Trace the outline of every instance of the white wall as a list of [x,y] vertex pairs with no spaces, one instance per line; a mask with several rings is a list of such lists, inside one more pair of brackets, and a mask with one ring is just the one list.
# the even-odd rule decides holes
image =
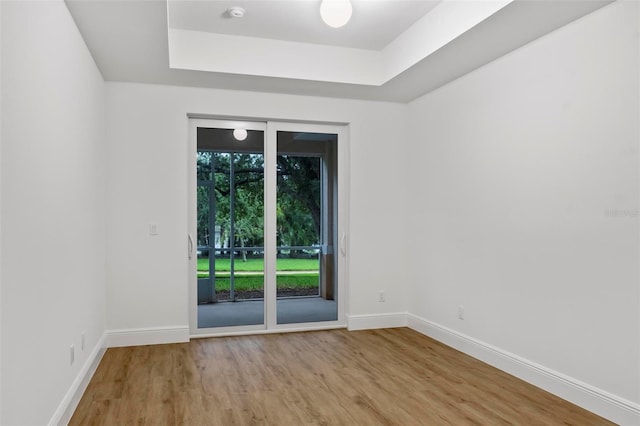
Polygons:
[[[2,416],[0,423],[8,425],[42,425],[50,421],[85,363],[103,335],[105,320],[105,212],[104,82],[63,2],[3,2],[2,7],[2,60],[1,235],[2,290],[1,321],[2,357],[1,362]],[[70,344],[76,345],[75,363],[70,365]],[[80,334],[86,331],[86,346],[83,352],[80,347]]]
[[[409,104],[410,134],[414,136],[409,152],[410,233],[413,237],[412,286],[408,291],[410,313],[536,363],[629,401],[640,402],[640,324],[638,195],[639,91],[638,2],[619,1],[552,33]],[[465,305],[465,320],[457,320],[457,305]]]
[[[187,248],[187,171],[188,113],[296,120],[350,122],[351,165],[350,274],[349,282],[350,302],[348,314],[357,315],[406,311],[403,245],[405,230],[399,213],[405,201],[405,169],[402,156],[397,154],[405,142],[406,105],[231,91],[120,83],[107,83],[108,160],[109,168],[108,201],[108,328],[114,330],[160,327],[188,327]],[[152,237],[147,234],[150,221],[159,223],[160,235]],[[377,290],[386,290],[386,303],[377,302]]]

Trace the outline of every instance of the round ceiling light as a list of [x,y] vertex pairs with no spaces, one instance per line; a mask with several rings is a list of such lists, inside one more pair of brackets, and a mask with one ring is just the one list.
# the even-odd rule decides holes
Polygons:
[[349,0],[322,0],[320,8],[321,19],[329,26],[335,28],[339,28],[348,23],[352,15],[352,6]]
[[233,130],[233,135],[235,139],[239,141],[243,141],[247,138],[248,134],[247,130],[239,128]]
[[235,18],[241,18],[243,17],[245,13],[245,9],[241,7],[235,6],[230,8],[227,11],[230,17]]

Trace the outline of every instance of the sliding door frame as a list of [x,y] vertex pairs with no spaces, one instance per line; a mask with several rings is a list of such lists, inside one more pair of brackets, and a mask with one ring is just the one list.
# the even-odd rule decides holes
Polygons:
[[265,178],[265,205],[276,207],[277,203],[277,135],[278,131],[332,134],[337,134],[338,166],[338,191],[337,238],[336,245],[337,291],[336,295],[337,309],[337,320],[331,321],[285,324],[277,324],[276,277],[276,256],[277,252],[276,231],[276,208],[265,208],[265,230],[270,231],[265,236],[265,295],[271,303],[267,303],[267,329],[274,331],[294,331],[346,327],[346,308],[347,258],[346,254],[347,218],[347,191],[348,185],[346,181],[348,169],[347,164],[348,143],[346,126],[342,126],[319,124],[270,121],[267,125],[267,142],[265,152],[265,177],[269,179],[268,186]]
[[[218,119],[200,119],[190,118],[189,126],[188,163],[187,167],[188,175],[188,225],[187,240],[188,244],[188,257],[189,315],[190,333],[192,337],[205,334],[211,334],[211,330],[216,330],[216,333],[252,333],[266,330],[267,325],[266,300],[263,300],[264,312],[262,324],[227,327],[205,328],[198,328],[198,289],[197,266],[197,246],[196,242],[197,230],[197,153],[198,149],[197,140],[197,128],[207,128],[230,129],[241,128],[247,130],[263,131],[263,156],[265,155],[267,127],[265,122],[253,121]],[[265,170],[265,191],[266,189],[266,168]],[[210,277],[216,271],[209,271]],[[266,289],[266,279],[262,286]],[[262,230],[266,234],[266,228]]]
[[[308,122],[268,120],[260,119],[209,118],[189,117],[188,163],[187,168],[188,199],[187,222],[189,309],[188,308],[191,338],[232,335],[257,334],[290,331],[303,331],[346,327],[348,299],[348,258],[349,178],[349,149],[348,126],[344,124],[324,124]],[[196,175],[197,131],[198,127],[231,129],[239,127],[247,129],[264,131],[264,292],[264,323],[259,325],[205,328],[198,328],[197,275],[197,256],[194,238],[197,234],[197,180]],[[337,240],[335,246],[337,277],[337,320],[332,321],[286,324],[277,324],[276,241],[277,169],[277,131],[337,134],[338,138],[337,147],[337,178],[338,184],[337,207]]]

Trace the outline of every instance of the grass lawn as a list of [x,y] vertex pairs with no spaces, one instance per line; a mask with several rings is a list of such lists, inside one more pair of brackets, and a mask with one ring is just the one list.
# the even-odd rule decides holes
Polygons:
[[[317,287],[319,279],[318,274],[297,274],[295,275],[285,275],[277,276],[277,288],[302,288]],[[254,275],[250,276],[236,276],[234,282],[236,291],[262,290],[264,286],[264,279],[263,275]],[[215,284],[217,290],[229,290],[230,277],[216,277]],[[199,273],[198,278],[206,278],[209,274],[203,274]]]
[[[318,270],[319,268],[319,261],[317,258],[311,259],[300,259],[278,258],[276,262],[276,270],[281,271]],[[264,260],[260,258],[258,259],[248,259],[244,262],[240,259],[235,259],[234,265],[236,271],[264,271]],[[215,265],[216,271],[230,271],[230,261],[229,257],[224,259],[215,259]],[[209,259],[198,259],[198,271],[209,271]]]

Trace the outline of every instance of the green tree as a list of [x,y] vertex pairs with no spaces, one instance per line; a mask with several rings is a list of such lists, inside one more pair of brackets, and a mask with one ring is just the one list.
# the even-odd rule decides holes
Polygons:
[[[260,154],[198,152],[197,161],[198,185],[198,245],[213,245],[214,231],[209,229],[209,184],[215,195],[215,224],[220,228],[220,241],[224,247],[229,245],[231,219],[230,214],[230,196],[231,192],[230,171],[230,162],[234,161],[235,207],[235,236],[234,247],[263,247],[264,183],[264,157]],[[294,246],[319,244],[321,216],[320,183],[320,158],[283,155],[277,157],[278,189],[277,206],[278,240],[277,244]]]

